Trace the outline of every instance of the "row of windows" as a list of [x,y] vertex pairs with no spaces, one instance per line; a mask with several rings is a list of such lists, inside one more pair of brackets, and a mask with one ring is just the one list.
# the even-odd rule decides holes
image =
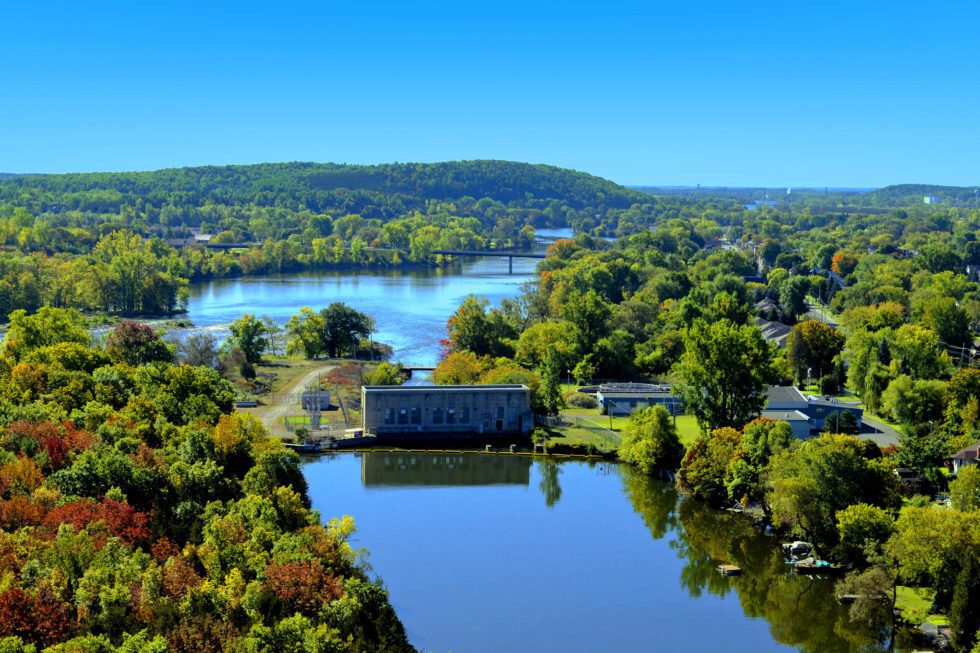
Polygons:
[[[437,407],[432,409],[432,424],[466,424],[470,422],[470,407],[462,407],[458,411],[454,408],[447,408]],[[421,409],[417,407],[412,408],[384,409],[384,424],[389,425],[397,424],[402,425],[410,424],[415,425],[421,424]],[[496,418],[501,421],[505,416],[505,407],[501,405],[496,408]]]

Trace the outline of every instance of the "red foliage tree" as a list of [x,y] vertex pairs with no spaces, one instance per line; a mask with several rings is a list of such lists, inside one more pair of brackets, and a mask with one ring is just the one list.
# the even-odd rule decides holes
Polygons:
[[52,509],[44,519],[44,525],[53,535],[61,524],[71,524],[79,531],[94,522],[103,522],[111,535],[118,537],[129,544],[136,545],[148,541],[151,535],[148,527],[149,517],[146,513],[138,511],[127,503],[106,497],[100,503],[88,498],[77,500]]
[[164,594],[176,602],[189,590],[201,584],[202,579],[193,566],[180,556],[174,556],[165,564],[163,572],[163,586]]
[[15,587],[0,593],[0,636],[17,636],[42,647],[48,646],[64,639],[69,632],[71,611],[69,605],[43,590],[35,596]]
[[23,527],[40,525],[44,517],[44,512],[42,507],[35,504],[26,497],[22,496],[16,496],[8,500],[0,500],[0,529],[11,532]]
[[324,604],[343,595],[343,586],[341,580],[326,571],[318,561],[307,561],[282,564],[270,563],[265,569],[266,586],[290,611],[295,610],[310,616],[315,615]]

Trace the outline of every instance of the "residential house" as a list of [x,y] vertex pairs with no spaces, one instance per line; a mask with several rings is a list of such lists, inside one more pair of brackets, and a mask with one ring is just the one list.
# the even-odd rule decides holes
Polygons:
[[977,464],[978,458],[980,458],[980,441],[957,452],[952,456],[953,468],[954,473],[958,473],[963,467]]

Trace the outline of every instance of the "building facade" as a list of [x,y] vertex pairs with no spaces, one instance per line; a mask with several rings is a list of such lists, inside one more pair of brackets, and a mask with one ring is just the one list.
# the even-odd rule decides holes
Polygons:
[[672,414],[681,414],[683,411],[681,398],[673,394],[671,386],[666,384],[627,383],[614,383],[601,385],[596,393],[596,399],[603,413],[620,416],[629,415],[636,410],[656,405],[662,405]]
[[528,433],[533,427],[534,421],[530,403],[530,389],[523,385],[449,385],[445,386],[363,386],[361,392],[362,429],[365,435],[384,436],[430,435],[501,434]]

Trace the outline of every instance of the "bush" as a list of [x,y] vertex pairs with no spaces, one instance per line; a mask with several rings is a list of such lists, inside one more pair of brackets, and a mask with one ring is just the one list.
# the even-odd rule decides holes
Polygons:
[[597,408],[598,403],[595,397],[591,395],[577,392],[575,392],[568,395],[567,402],[570,406],[582,408],[588,408],[592,409]]

